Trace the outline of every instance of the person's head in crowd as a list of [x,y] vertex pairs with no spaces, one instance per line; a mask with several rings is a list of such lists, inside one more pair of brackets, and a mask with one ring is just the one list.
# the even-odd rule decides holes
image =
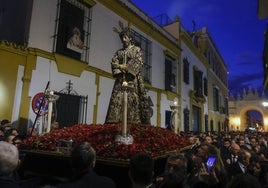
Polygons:
[[11,125],[6,125],[4,128],[4,132],[9,131],[7,130],[11,129]]
[[5,141],[11,144],[13,144],[13,139],[16,137],[13,135],[6,135],[5,137]]
[[18,130],[14,128],[9,128],[11,129],[8,129],[5,133],[6,136],[10,135],[14,135],[15,136],[19,135],[19,134]]
[[11,128],[11,124],[9,120],[5,119],[1,121],[1,129],[5,132],[9,129]]
[[96,154],[95,150],[91,145],[89,142],[80,142],[82,143],[78,143],[73,149],[71,153],[71,164],[73,169],[75,173],[80,174],[87,173],[89,170],[94,168],[95,166],[96,158]]
[[253,148],[258,145],[258,141],[256,137],[254,136],[250,138],[250,144],[252,147]]
[[261,185],[256,177],[252,176],[254,175],[247,174],[241,173],[243,174],[239,174],[235,176],[231,180],[227,185],[227,188],[261,188]]
[[6,119],[3,119],[1,122],[1,127],[6,125],[11,123],[10,122],[10,121]]
[[9,143],[4,141],[0,141],[0,176],[4,176],[12,174],[17,167],[19,163],[19,153],[17,147],[12,144]]
[[212,144],[213,140],[211,136],[210,135],[206,135],[204,139],[204,142],[210,144]]
[[203,159],[199,157],[194,155],[192,158],[188,159],[188,172],[193,175],[198,174],[201,168],[202,168],[203,160]]
[[187,166],[188,162],[186,157],[181,153],[177,154],[175,154],[168,157],[165,168],[164,176],[164,180],[167,186],[167,187],[172,188],[183,187],[183,185],[187,182],[185,182],[188,176],[188,171],[187,173],[188,168]]
[[233,142],[232,141],[230,148],[230,150],[231,154],[232,154],[236,156],[237,156],[240,150],[240,147],[237,143]]
[[2,128],[0,128],[0,141],[3,141],[5,139],[4,134],[4,132]]
[[239,162],[245,166],[247,167],[250,163],[251,155],[251,154],[248,150],[242,149],[238,152],[238,162]]
[[246,145],[245,140],[243,139],[239,139],[238,143],[240,147]]
[[225,171],[224,165],[223,161],[221,157],[220,150],[214,145],[209,145],[208,148],[208,156],[215,156],[216,158],[216,160],[214,164],[214,168],[218,170],[216,171]]
[[130,158],[129,169],[129,176],[132,183],[132,186],[133,188],[138,187],[146,187],[151,185],[153,181],[154,171],[154,162],[152,158],[149,154],[143,153],[139,153],[134,155]]
[[5,134],[3,129],[1,127],[0,130],[0,136],[4,136],[4,134]]
[[224,138],[223,141],[223,147],[226,147],[224,148],[229,149],[231,145],[231,142],[229,138]]
[[188,139],[190,143],[191,144],[197,146],[199,146],[201,144],[200,137],[197,135],[192,135],[188,137]]
[[254,175],[255,177],[259,177],[260,172],[261,172],[260,157],[259,155],[255,154],[253,154],[250,159],[250,163],[247,168],[250,174]]
[[265,136],[261,135],[258,137],[258,141],[260,145],[268,146],[267,145],[267,138],[266,140]]
[[203,143],[199,146],[199,147],[197,151],[197,157],[198,155],[201,159],[202,157],[203,162],[205,162],[208,157],[208,147],[212,144],[209,144],[205,142]]
[[104,176],[99,176],[94,170],[95,165],[96,161],[96,152],[89,142],[81,142],[76,144],[75,144],[71,152],[70,157],[70,164],[73,174],[72,178],[71,178],[66,181],[61,182],[55,187],[61,188],[65,188],[70,187],[68,188],[96,187],[115,188],[116,186],[115,182],[111,178]]
[[20,135],[18,135],[14,137],[12,141],[13,144],[18,147],[21,143],[23,139],[24,138]]

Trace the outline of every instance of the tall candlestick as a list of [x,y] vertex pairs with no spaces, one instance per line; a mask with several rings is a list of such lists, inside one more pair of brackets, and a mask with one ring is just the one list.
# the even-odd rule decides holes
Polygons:
[[48,123],[47,121],[47,126],[46,133],[49,133],[51,128],[51,122],[52,112],[53,102],[50,98],[49,96],[49,100],[48,98],[49,102],[48,109],[48,118],[47,119]]
[[173,118],[172,116],[173,120],[174,131],[177,135],[178,131],[178,125],[179,127],[178,122],[178,110],[179,106],[177,100],[174,100],[173,104],[170,106],[173,112]]
[[122,136],[125,137],[127,136],[127,92],[128,91],[124,90],[123,95],[124,100],[123,103],[123,121],[122,132]]
[[174,112],[174,131],[177,135],[178,131],[178,117],[177,108]]
[[58,101],[59,96],[58,95],[54,95],[54,91],[53,91],[49,89],[47,89],[45,93],[45,94],[47,98],[49,103],[48,106],[48,111],[47,122],[46,133],[49,133],[51,129],[51,124],[52,114],[53,108],[53,104],[57,99]]

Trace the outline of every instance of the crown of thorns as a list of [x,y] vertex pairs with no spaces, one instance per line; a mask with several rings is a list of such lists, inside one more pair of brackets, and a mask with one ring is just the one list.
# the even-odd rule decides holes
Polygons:
[[113,27],[113,31],[119,34],[119,36],[121,36],[126,35],[131,36],[132,32],[131,31],[130,25],[131,26],[130,22],[129,21],[127,27],[124,27],[123,23],[120,21],[119,20],[118,24],[120,28],[119,29],[115,27]]

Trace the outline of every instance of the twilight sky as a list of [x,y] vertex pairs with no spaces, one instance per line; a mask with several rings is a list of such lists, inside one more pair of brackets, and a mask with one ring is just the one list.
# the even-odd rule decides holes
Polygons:
[[250,86],[254,91],[256,87],[260,93],[262,91],[263,74],[262,61],[262,54],[264,43],[264,33],[267,27],[268,19],[258,19],[257,7],[258,5],[257,0],[176,0],[131,0],[136,5],[148,15],[153,18],[166,13],[172,21],[177,14],[179,16],[185,29],[192,31],[193,27],[192,20],[195,20],[196,25],[195,28],[199,29],[204,26],[206,26],[208,30],[224,60],[229,72],[229,91],[236,96],[238,92],[242,94],[244,87],[247,91]]

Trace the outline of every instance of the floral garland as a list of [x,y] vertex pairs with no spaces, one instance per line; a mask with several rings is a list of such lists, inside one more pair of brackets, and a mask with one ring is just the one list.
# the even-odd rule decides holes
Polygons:
[[92,143],[91,144],[95,149],[98,157],[106,158],[121,159],[125,160],[130,158],[134,153],[144,152],[148,153],[153,157],[158,157],[167,154],[171,152],[178,151],[182,148],[190,145],[188,141],[184,138],[167,129],[152,126],[148,125],[136,125],[130,127],[130,133],[134,140],[133,144],[123,144],[115,141],[116,136],[120,133],[120,126],[112,124],[113,125],[107,124],[80,124],[52,131],[42,136],[33,136],[29,137],[23,141],[19,147],[20,149],[29,150],[33,150],[56,151],[57,146],[60,140],[68,140],[72,139],[72,146],[78,143],[86,141]]

